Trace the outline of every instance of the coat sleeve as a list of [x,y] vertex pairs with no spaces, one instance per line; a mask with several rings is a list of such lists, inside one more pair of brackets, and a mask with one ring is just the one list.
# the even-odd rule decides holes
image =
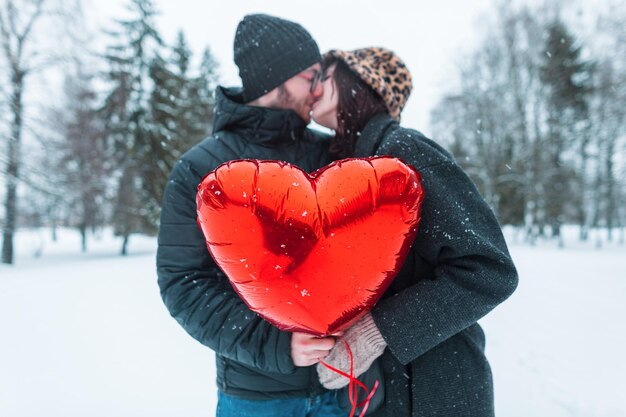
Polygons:
[[279,330],[250,310],[234,291],[226,276],[216,265],[209,252],[202,232],[197,223],[196,204],[196,191],[203,175],[194,171],[189,162],[183,160],[176,165],[165,189],[158,240],[157,263],[158,282],[163,300],[170,313],[190,335],[222,356],[264,371],[287,374],[296,370],[290,355],[291,334]]
[[425,197],[422,206],[421,221],[412,249],[420,257],[433,267],[433,275],[427,279],[416,280],[412,284],[391,297],[383,300],[373,309],[372,315],[391,351],[401,363],[407,364],[445,340],[475,323],[512,294],[518,283],[517,273],[495,216],[470,179],[451,158],[435,145],[427,146],[414,140],[394,140],[387,146],[381,146],[379,153],[397,156],[418,169],[422,176]]

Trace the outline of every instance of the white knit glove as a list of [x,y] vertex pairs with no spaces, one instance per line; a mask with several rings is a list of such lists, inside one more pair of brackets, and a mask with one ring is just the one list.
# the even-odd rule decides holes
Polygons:
[[[354,368],[354,376],[357,377],[367,371],[376,358],[382,354],[387,345],[376,325],[370,313],[367,313],[341,336],[337,338],[335,345],[328,356],[322,360],[329,365],[348,374],[350,370],[350,359],[344,341],[348,343],[353,354]],[[349,383],[349,379],[327,368],[319,362],[316,366],[320,382],[325,388],[334,390],[339,389],[345,386]]]

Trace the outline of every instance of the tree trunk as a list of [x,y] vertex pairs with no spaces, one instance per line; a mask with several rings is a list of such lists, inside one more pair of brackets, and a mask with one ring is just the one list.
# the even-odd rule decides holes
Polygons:
[[607,151],[605,155],[605,171],[607,188],[606,197],[606,225],[608,233],[607,238],[609,242],[613,242],[613,228],[615,224],[615,219],[617,214],[616,205],[615,178],[613,156],[614,158],[615,148],[614,138],[609,138],[607,146]]
[[127,234],[126,233],[123,237],[122,249],[121,250],[120,255],[122,256],[126,256],[127,254],[127,250],[129,239],[129,235]]
[[13,243],[15,211],[15,196],[16,194],[14,185],[9,184],[5,203],[5,209],[6,217],[3,232],[2,262],[5,264],[13,264]]
[[11,125],[11,133],[8,143],[8,159],[6,175],[5,218],[3,233],[2,263],[8,264],[12,264],[14,260],[13,241],[16,226],[17,214],[17,185],[21,155],[22,107],[23,78],[24,73],[14,68],[13,70],[12,82],[11,109],[13,117]]
[[88,252],[87,251],[87,227],[85,223],[82,223],[79,228],[81,236],[81,251],[84,253]]
[[58,227],[57,222],[56,215],[52,215],[50,220],[51,224],[51,238],[53,242],[57,242],[58,238],[57,229]]
[[587,178],[588,160],[589,158],[587,150],[590,140],[588,127],[583,133],[583,138],[580,149],[581,158],[580,165],[580,190],[581,196],[578,208],[579,236],[579,240],[583,241],[587,241],[588,237],[588,228],[589,206],[588,200],[589,198],[589,184]]

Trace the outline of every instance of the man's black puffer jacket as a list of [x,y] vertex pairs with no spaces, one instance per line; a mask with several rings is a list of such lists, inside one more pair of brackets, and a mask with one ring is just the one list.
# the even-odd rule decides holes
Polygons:
[[233,289],[228,280],[214,262],[206,247],[205,240],[196,220],[196,194],[198,185],[206,174],[225,162],[244,158],[282,160],[297,165],[309,173],[328,163],[328,139],[320,133],[307,129],[304,121],[293,111],[254,107],[241,104],[240,91],[220,87],[218,91],[213,134],[189,150],[174,167],[165,190],[158,241],[157,263],[158,279],[162,298],[170,313],[190,335],[216,352],[217,362],[217,383],[222,392],[250,399],[263,399],[315,395],[321,391],[314,367],[296,368],[290,357],[290,333],[281,331],[250,311]]

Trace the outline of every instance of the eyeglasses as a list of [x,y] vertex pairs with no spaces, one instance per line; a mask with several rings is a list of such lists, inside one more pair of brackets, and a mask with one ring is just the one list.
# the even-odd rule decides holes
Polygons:
[[305,79],[310,82],[310,93],[313,93],[316,89],[319,83],[324,80],[323,73],[317,70],[312,70],[312,74],[308,73],[301,73],[297,75]]

